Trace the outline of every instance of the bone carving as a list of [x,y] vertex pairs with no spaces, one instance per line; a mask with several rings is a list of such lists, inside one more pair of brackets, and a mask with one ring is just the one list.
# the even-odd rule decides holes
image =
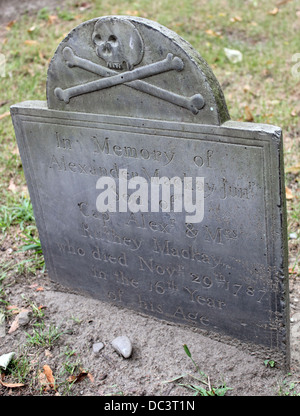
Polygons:
[[[190,97],[182,96],[140,80],[150,76],[166,72],[171,70],[182,71],[184,67],[183,61],[179,58],[169,53],[165,59],[157,62],[134,69],[131,69],[140,62],[144,52],[143,43],[138,31],[130,22],[126,21],[117,22],[115,21],[99,21],[95,24],[92,38],[96,48],[96,54],[106,61],[107,68],[86,59],[81,58],[74,54],[71,48],[65,47],[63,51],[63,55],[69,68],[78,67],[101,76],[105,78],[68,88],[64,90],[60,88],[55,88],[54,93],[58,99],[68,103],[72,97],[123,84],[189,110],[194,114],[198,113],[200,109],[204,107],[204,100],[201,94],[196,94]],[[119,70],[125,68],[126,72],[119,73],[111,68]],[[123,39],[120,34],[120,22],[121,24],[122,34],[125,33]],[[134,50],[128,51],[128,44]],[[123,24],[126,24],[124,29]]]

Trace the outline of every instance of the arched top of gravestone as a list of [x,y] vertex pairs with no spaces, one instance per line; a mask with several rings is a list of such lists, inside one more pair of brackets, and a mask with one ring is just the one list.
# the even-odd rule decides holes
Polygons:
[[220,85],[206,62],[192,46],[175,33],[157,23],[141,18],[122,16],[106,16],[87,21],[74,28],[59,45],[49,66],[47,80],[47,102],[49,108],[67,111],[104,114],[111,115],[215,125],[220,125],[229,119],[227,107]]

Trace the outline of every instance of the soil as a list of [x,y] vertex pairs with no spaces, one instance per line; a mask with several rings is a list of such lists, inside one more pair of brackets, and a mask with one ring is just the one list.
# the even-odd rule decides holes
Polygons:
[[[7,301],[19,308],[28,308],[33,305],[38,306],[44,315],[42,319],[46,328],[57,326],[62,336],[50,347],[30,348],[29,358],[34,369],[31,375],[31,382],[18,389],[10,389],[0,385],[0,395],[36,395],[41,390],[44,395],[65,394],[92,396],[116,395],[135,396],[185,396],[193,394],[191,390],[169,381],[177,377],[189,373],[197,377],[194,365],[184,352],[183,345],[187,344],[200,370],[210,377],[211,385],[224,384],[232,389],[227,391],[226,396],[275,396],[289,390],[283,383],[287,374],[285,369],[276,364],[273,368],[265,365],[264,360],[273,357],[264,357],[249,353],[240,346],[229,345],[198,333],[192,329],[158,321],[150,317],[140,315],[135,312],[80,295],[68,292],[50,280],[45,272],[32,277],[20,276],[14,278],[6,289]],[[28,324],[8,333],[16,316],[12,313],[6,324],[6,336],[0,339],[0,350],[2,354],[15,351],[19,356],[22,352],[22,346],[28,342],[27,333],[32,334],[34,325],[39,322],[33,315]],[[299,346],[296,341],[299,336],[300,314],[299,303],[295,302],[291,304],[294,320],[291,324],[291,333],[292,353],[290,381],[300,381]],[[73,385],[71,392],[66,392],[64,383],[70,375],[63,370],[68,362],[80,363],[74,374],[78,375],[84,370],[92,375]],[[130,358],[125,359],[112,348],[111,341],[119,335],[127,335],[132,342],[133,352]],[[39,369],[49,364],[59,389],[43,390],[39,382]],[[294,281],[291,287],[291,302],[299,293],[299,281]],[[103,342],[104,348],[96,354],[93,350],[93,343]],[[16,254],[8,248],[4,252],[8,259],[15,258]],[[196,381],[187,376],[180,380],[181,384]],[[67,357],[69,351],[75,351],[74,355]],[[293,393],[299,392],[297,383]]]
[[[12,277],[6,289],[7,299],[10,305],[16,305],[19,309],[37,305],[44,314],[43,320],[47,329],[51,325],[57,327],[62,334],[52,347],[31,349],[29,358],[34,369],[31,375],[31,382],[20,388],[11,388],[0,385],[0,395],[31,395],[41,393],[47,395],[64,394],[62,381],[68,379],[67,364],[80,362],[76,374],[83,374],[71,388],[71,394],[89,396],[113,395],[144,396],[185,396],[194,393],[189,389],[178,385],[178,382],[167,382],[177,377],[188,373],[196,375],[194,365],[183,350],[183,345],[187,344],[200,369],[210,377],[210,383],[216,386],[220,382],[233,389],[227,391],[226,396],[274,396],[289,389],[283,383],[286,376],[286,370],[278,365],[274,367],[266,366],[263,358],[248,352],[240,347],[223,343],[198,333],[189,328],[173,325],[140,315],[134,312],[66,291],[51,281],[45,272],[31,277],[24,275]],[[299,344],[300,322],[300,284],[299,277],[290,277],[291,321],[291,381],[300,380],[300,348]],[[13,311],[6,321],[6,336],[0,339],[0,355],[14,350],[19,355],[27,341],[27,333],[32,334],[33,325],[38,322],[36,317],[32,316],[28,324],[8,333],[15,318]],[[34,1],[0,0],[2,23],[15,19],[17,14],[40,7],[49,6],[49,2],[44,0]],[[132,342],[133,352],[131,357],[126,359],[116,353],[111,346],[111,340],[120,335],[127,335]],[[61,383],[60,389],[43,389],[40,381],[38,369],[42,370],[44,365],[49,365],[57,383]],[[7,260],[16,260],[17,254],[14,250],[14,241],[5,241],[1,249]],[[97,342],[104,342],[104,348],[98,353],[93,353],[93,344]],[[185,383],[192,378],[185,377],[180,381]],[[51,2],[51,7],[63,1]],[[90,374],[81,373],[84,369]],[[295,392],[300,385],[296,383]]]

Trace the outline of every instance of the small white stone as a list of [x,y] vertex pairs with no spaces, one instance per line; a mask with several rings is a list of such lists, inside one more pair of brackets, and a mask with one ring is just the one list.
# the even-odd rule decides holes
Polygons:
[[116,351],[125,358],[129,358],[131,356],[132,352],[132,346],[131,342],[127,336],[119,336],[113,340],[111,344]]
[[98,343],[94,343],[93,346],[93,352],[96,353],[100,352],[104,347],[104,344],[101,342],[96,342]]

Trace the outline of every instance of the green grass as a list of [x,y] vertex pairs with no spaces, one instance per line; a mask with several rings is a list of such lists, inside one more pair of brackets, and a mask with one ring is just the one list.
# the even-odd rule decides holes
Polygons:
[[51,348],[54,344],[61,336],[63,332],[59,330],[60,329],[51,324],[48,328],[45,325],[44,321],[42,321],[42,322],[35,325],[37,326],[33,328],[33,332],[31,334],[27,333],[27,341],[28,345],[46,348]]
[[[191,390],[193,396],[222,396],[226,395],[227,391],[233,389],[226,386],[226,382],[219,383],[216,385],[212,384],[209,376],[202,371],[200,369],[198,365],[193,358],[188,346],[185,343],[183,346],[184,351],[191,361],[193,365],[197,375],[189,373],[181,375],[167,382],[177,383],[179,387],[180,386]],[[184,383],[178,382],[184,379],[188,380]]]

